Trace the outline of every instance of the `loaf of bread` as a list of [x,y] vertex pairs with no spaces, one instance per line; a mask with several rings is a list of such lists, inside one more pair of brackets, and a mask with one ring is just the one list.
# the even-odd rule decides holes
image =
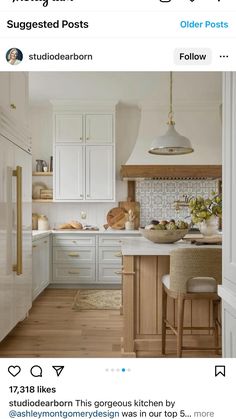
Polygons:
[[81,230],[83,227],[81,223],[77,221],[73,220],[69,222],[71,223],[70,224],[73,229],[76,229]]
[[58,226],[60,227],[57,228],[62,229],[71,229],[72,228],[71,224],[67,223],[64,223]]

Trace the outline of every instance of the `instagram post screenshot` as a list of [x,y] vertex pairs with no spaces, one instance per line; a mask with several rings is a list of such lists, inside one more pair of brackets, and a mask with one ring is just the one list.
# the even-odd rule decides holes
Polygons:
[[0,340],[0,419],[17,418],[65,418],[105,419],[144,418],[202,418],[235,419],[236,357],[236,18],[236,2],[231,0],[99,0],[1,0],[0,9]]

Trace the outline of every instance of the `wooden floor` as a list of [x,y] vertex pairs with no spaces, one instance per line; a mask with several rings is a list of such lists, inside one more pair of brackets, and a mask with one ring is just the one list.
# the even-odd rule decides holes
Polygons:
[[[46,289],[35,301],[27,319],[17,325],[13,330],[0,344],[0,357],[100,357],[121,357],[121,339],[123,327],[122,317],[119,310],[94,310],[76,311],[72,310],[73,301],[77,290],[69,289]],[[184,353],[184,357],[214,357],[215,355],[211,353],[190,351]],[[175,352],[168,356],[175,357]]]
[[46,289],[35,301],[27,319],[17,325],[14,329],[0,344],[0,357],[120,357],[121,351],[122,319],[119,310],[106,310],[76,311],[72,310],[73,301],[77,290],[69,289]]

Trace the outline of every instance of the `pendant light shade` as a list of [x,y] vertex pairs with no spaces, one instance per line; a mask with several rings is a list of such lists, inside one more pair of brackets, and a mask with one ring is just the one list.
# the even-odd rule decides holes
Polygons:
[[173,107],[172,102],[173,88],[173,84],[172,71],[170,74],[170,108],[168,124],[168,129],[165,134],[154,139],[149,150],[148,150],[150,154],[163,155],[180,155],[192,153],[194,151],[191,144],[190,140],[188,138],[181,135],[176,131],[175,127],[175,123],[173,119]]

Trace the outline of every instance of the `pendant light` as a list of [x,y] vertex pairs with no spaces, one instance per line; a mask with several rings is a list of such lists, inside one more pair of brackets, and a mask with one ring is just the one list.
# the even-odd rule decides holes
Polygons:
[[162,155],[177,155],[188,154],[194,151],[191,144],[190,140],[188,138],[181,135],[175,130],[175,123],[173,119],[173,75],[170,71],[170,110],[168,116],[168,129],[165,134],[154,139],[148,152],[151,154]]

